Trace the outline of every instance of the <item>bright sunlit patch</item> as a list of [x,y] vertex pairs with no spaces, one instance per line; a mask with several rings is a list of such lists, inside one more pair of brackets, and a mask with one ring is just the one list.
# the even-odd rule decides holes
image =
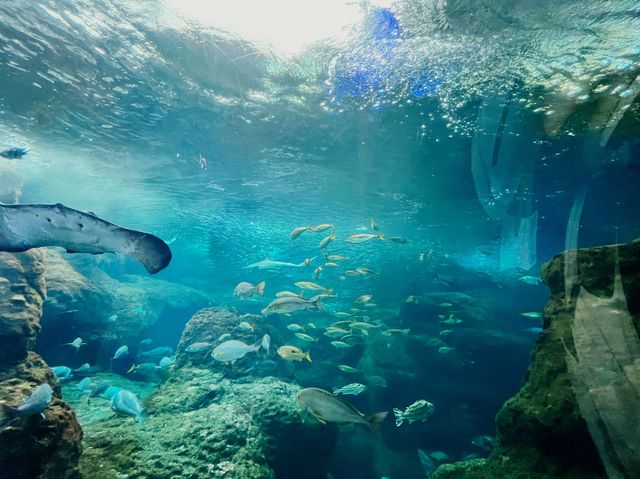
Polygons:
[[285,55],[293,55],[302,51],[307,46],[325,38],[339,38],[344,35],[346,27],[357,23],[361,20],[363,12],[358,2],[343,0],[212,0],[207,1],[197,0],[166,0],[168,5],[178,14],[206,26],[212,27],[238,35],[247,40],[269,45],[278,53]]

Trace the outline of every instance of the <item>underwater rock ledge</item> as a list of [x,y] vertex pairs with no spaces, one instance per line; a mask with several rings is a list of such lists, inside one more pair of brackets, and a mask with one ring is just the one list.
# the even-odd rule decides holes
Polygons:
[[[578,406],[567,367],[567,349],[573,350],[572,324],[576,303],[575,294],[568,302],[565,294],[564,265],[569,253],[565,252],[556,256],[542,266],[541,276],[550,289],[551,296],[544,310],[544,331],[540,336],[532,352],[531,363],[519,392],[506,402],[496,417],[497,444],[490,457],[440,466],[432,477],[436,479],[535,479],[603,479],[607,477],[596,447]],[[618,257],[622,282],[636,332],[640,329],[640,241],[635,241],[629,244],[580,249],[575,257],[577,270],[574,292],[579,285],[598,297],[610,297],[613,292],[615,264]]]

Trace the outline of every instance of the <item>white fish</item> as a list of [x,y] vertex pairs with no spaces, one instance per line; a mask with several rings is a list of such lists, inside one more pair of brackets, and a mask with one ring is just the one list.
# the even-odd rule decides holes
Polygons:
[[252,345],[248,345],[242,341],[236,340],[229,340],[219,345],[212,351],[211,356],[215,360],[223,362],[233,362],[243,357],[250,352],[256,352],[261,348],[262,340]]
[[346,242],[354,244],[358,244],[366,242],[376,238],[380,239],[384,239],[384,234],[380,233],[381,234],[360,233],[362,234],[355,234],[349,237]]
[[261,344],[262,349],[265,351],[267,357],[270,355],[270,350],[271,340],[270,335],[266,334],[265,334],[262,339]]
[[284,268],[301,268],[310,265],[316,257],[311,258],[307,258],[302,262],[297,264],[288,262],[274,261],[269,259],[265,259],[249,265],[244,267],[246,269],[272,270],[276,270]]
[[319,243],[319,249],[323,249],[329,245],[330,243],[336,239],[336,236],[335,229],[331,234],[322,239]]
[[77,353],[80,347],[86,344],[80,337],[76,337],[72,342],[68,343],[64,343],[63,345],[68,345],[74,348],[75,348],[75,352]]
[[249,298],[255,294],[260,296],[264,296],[264,292],[266,284],[264,280],[255,285],[248,282],[241,282],[235,287],[234,291],[234,295],[243,299]]
[[117,359],[126,355],[129,353],[128,346],[124,345],[117,349],[112,359]]

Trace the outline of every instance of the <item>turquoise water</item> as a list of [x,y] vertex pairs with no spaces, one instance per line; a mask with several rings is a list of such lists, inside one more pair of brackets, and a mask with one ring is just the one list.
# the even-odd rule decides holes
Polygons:
[[[272,352],[276,377],[295,385],[331,390],[354,381],[368,385],[367,392],[346,398],[365,411],[392,410],[425,398],[436,406],[432,418],[415,426],[396,428],[390,418],[383,424],[382,441],[393,451],[445,451],[451,461],[491,451],[472,443],[474,436],[494,436],[494,416],[500,407],[520,387],[542,319],[520,314],[542,311],[549,292],[537,281],[542,263],[567,248],[629,241],[640,236],[638,182],[639,132],[640,11],[636,2],[515,1],[275,2],[267,7],[251,1],[232,6],[172,1],[12,1],[0,4],[0,149],[27,147],[30,153],[18,160],[0,159],[6,190],[20,190],[20,203],[60,203],[130,229],[152,233],[171,245],[172,264],[151,278],[140,264],[123,255],[61,255],[96,288],[75,299],[58,286],[45,304],[36,351],[50,364],[76,368],[87,361],[99,371],[142,383],[141,398],[149,395],[166,376],[149,378],[129,373],[144,340],[176,350],[186,321],[202,307],[230,307],[246,315],[257,331],[241,338],[252,343],[268,331],[276,348],[288,344],[310,351],[314,361],[292,372],[283,358]],[[336,297],[323,300],[324,311],[262,317],[261,312],[283,289],[299,292],[298,281],[312,281],[333,290]],[[349,350],[336,349],[322,333],[336,319],[335,312],[346,312],[375,327],[368,335],[357,334]],[[316,257],[309,267],[257,272],[244,267],[264,259],[297,263]],[[331,471],[334,478],[356,477],[355,459],[337,451]],[[239,282],[266,281],[265,295],[242,300],[232,293]],[[576,229],[568,225],[570,211],[584,184],[588,193]],[[294,227],[333,224],[329,230],[289,239]],[[345,241],[353,234],[384,234],[386,238],[355,245]],[[87,438],[96,419],[76,403]],[[286,327],[298,322],[317,342],[305,342]],[[127,344],[131,352],[124,360],[109,361],[117,347]],[[77,353],[64,344],[78,337],[87,342]],[[373,375],[385,377],[386,387],[375,389],[370,380]],[[317,244],[333,231],[337,238],[322,250]],[[327,267],[324,254],[348,257]],[[337,369],[339,363],[360,369],[354,376]],[[353,303],[359,296],[371,294],[370,307]],[[63,388],[63,398],[74,395],[75,379]],[[242,368],[257,367],[258,359],[242,358]],[[355,268],[368,268],[376,274],[349,275]]]

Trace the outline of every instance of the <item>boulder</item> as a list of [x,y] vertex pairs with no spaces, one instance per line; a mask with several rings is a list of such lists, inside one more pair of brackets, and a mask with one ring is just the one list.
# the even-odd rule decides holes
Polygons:
[[[219,345],[221,336],[228,334],[230,339],[243,341],[248,344],[253,344],[261,340],[265,334],[270,334],[272,346],[268,356],[273,357],[277,346],[282,344],[281,337],[279,330],[261,316],[249,314],[242,315],[235,310],[228,308],[217,307],[199,310],[186,324],[183,331],[177,348],[176,357],[178,366],[193,365],[210,367],[227,373],[240,374],[244,371],[253,374],[269,365],[274,366],[269,370],[272,374],[278,366],[267,357],[267,352],[261,349],[257,354],[250,353],[245,357],[236,362],[233,368],[212,358],[211,353],[215,346]],[[198,342],[206,342],[212,346],[201,352],[187,352],[186,349],[192,344]],[[248,323],[253,330],[240,327],[240,323]]]

